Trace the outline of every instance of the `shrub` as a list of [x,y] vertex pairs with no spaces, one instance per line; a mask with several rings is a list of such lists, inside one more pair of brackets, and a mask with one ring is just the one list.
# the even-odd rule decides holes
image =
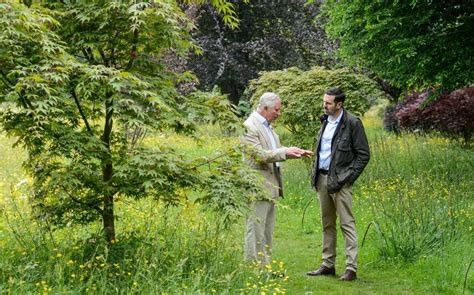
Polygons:
[[470,139],[474,130],[474,86],[453,91],[449,94],[440,95],[442,96],[423,111],[423,118],[426,122],[425,124],[431,128],[456,137],[461,137],[465,140],[466,144]]
[[410,131],[415,131],[425,129],[422,119],[422,111],[421,106],[428,96],[427,92],[423,93],[415,93],[411,96],[407,96],[404,101],[398,104],[395,108],[395,117],[397,120],[399,127],[405,130]]
[[429,91],[421,93],[416,93],[408,97],[396,107],[395,115],[401,128],[407,130],[420,130],[428,132],[431,131],[438,131],[447,136],[455,138],[463,138],[466,144],[470,141],[474,128],[474,86],[471,86],[440,95],[434,102],[428,103]]
[[387,96],[380,89],[377,83],[362,75],[353,73],[348,69],[329,70],[321,67],[315,67],[308,71],[304,71],[294,68],[279,71],[263,72],[259,79],[252,81],[249,87],[249,91],[252,94],[250,98],[254,105],[256,104],[263,93],[269,91],[279,94],[282,99],[282,116],[278,121],[291,131],[293,135],[294,144],[300,145],[306,148],[310,148],[314,143],[315,137],[321,125],[319,117],[323,114],[322,103],[322,98],[326,90],[332,87],[338,86],[342,88],[346,94],[345,107],[351,112],[360,116],[373,104],[381,98]]

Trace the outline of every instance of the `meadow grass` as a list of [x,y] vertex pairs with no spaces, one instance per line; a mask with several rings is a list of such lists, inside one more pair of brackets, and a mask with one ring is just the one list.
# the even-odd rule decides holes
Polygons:
[[[353,188],[355,214],[359,239],[359,279],[354,283],[342,283],[332,278],[307,278],[305,271],[316,269],[321,263],[322,236],[321,231],[319,205],[315,192],[308,187],[309,172],[306,164],[294,161],[285,163],[284,172],[287,195],[279,211],[276,235],[275,257],[290,263],[288,273],[293,277],[288,286],[289,293],[302,294],[308,293],[355,294],[403,294],[436,293],[457,294],[462,293],[465,273],[473,257],[474,209],[474,152],[472,148],[461,147],[455,142],[438,137],[407,134],[399,136],[382,131],[380,116],[376,109],[367,115],[364,122],[372,153],[371,161]],[[338,231],[338,244],[337,273],[343,274],[345,266],[345,261],[342,234]],[[466,293],[474,292],[472,269],[468,275]],[[361,246],[365,231],[372,222],[362,248]]]
[[[117,200],[117,224],[118,238],[111,252],[104,244],[99,224],[72,226],[50,232],[43,222],[32,219],[28,199],[31,190],[27,176],[21,171],[21,161],[27,157],[21,149],[11,147],[13,140],[3,137],[0,146],[0,182],[2,195],[0,201],[0,294],[76,294],[80,293],[107,294],[241,294],[360,294],[426,294],[435,293],[458,294],[463,291],[464,275],[473,257],[473,181],[474,163],[473,150],[436,136],[404,135],[396,136],[382,131],[380,118],[376,110],[364,119],[373,158],[354,188],[354,205],[359,237],[359,280],[350,283],[340,282],[333,278],[308,278],[305,273],[318,267],[321,262],[321,231],[318,199],[309,186],[309,171],[307,163],[295,160],[284,163],[285,199],[279,203],[274,245],[274,262],[262,272],[256,266],[242,263],[244,218],[227,231],[216,225],[216,217],[190,201],[176,207],[165,207],[158,202],[147,200],[138,201],[121,198]],[[206,126],[199,142],[171,134],[156,134],[145,140],[150,145],[166,142],[192,158],[218,156],[222,149],[237,143],[237,138],[222,136],[218,129]],[[344,272],[343,240],[339,233],[337,267],[337,274]],[[474,269],[467,276],[466,294],[474,292]],[[363,234],[371,222],[371,226],[362,247]],[[282,129],[283,140],[292,140]],[[285,273],[284,277],[275,277],[274,273]]]

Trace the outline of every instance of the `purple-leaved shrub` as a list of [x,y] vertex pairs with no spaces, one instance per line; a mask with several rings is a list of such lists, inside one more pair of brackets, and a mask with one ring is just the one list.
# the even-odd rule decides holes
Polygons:
[[463,138],[466,144],[470,141],[474,130],[474,85],[469,87],[454,90],[450,93],[443,93],[435,100],[428,104],[426,100],[429,95],[429,91],[414,94],[407,96],[405,100],[398,104],[395,109],[394,117],[397,121],[399,128],[410,131],[438,131],[447,136],[455,138]]

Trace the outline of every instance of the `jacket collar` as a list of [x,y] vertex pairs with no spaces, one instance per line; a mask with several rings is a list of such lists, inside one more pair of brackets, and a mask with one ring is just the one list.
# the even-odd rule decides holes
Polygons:
[[261,134],[262,134],[267,146],[271,147],[271,140],[267,131],[266,132],[266,128],[262,122],[267,120],[262,116],[256,112],[254,112],[250,115],[253,119],[254,123],[253,123],[257,128]]
[[327,121],[328,117],[328,115],[324,114],[319,117],[319,118],[322,124],[323,123],[326,121]]
[[[346,112],[347,112],[343,107],[343,110],[341,118],[339,122],[338,126],[342,125],[342,127],[344,127],[346,119]],[[322,124],[324,124],[328,121],[328,117],[330,117],[326,114],[324,114],[319,117],[319,118]]]

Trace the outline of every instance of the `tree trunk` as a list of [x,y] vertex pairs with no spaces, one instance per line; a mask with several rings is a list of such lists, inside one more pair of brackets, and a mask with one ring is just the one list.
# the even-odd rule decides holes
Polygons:
[[111,195],[104,196],[104,206],[102,215],[103,219],[103,228],[107,242],[108,242],[110,246],[115,239],[115,234],[114,213],[114,205],[113,194],[109,194]]
[[[108,242],[110,246],[115,239],[114,211],[114,202],[113,198],[115,194],[111,188],[109,187],[109,183],[112,178],[113,172],[113,167],[112,160],[109,152],[103,160],[103,181],[105,185],[106,189],[104,191],[103,205],[104,205],[102,214],[103,220],[103,228],[107,242]],[[113,124],[113,101],[109,99],[106,102],[105,107],[106,111],[106,115],[103,134],[102,139],[108,150],[110,153],[110,143]]]

